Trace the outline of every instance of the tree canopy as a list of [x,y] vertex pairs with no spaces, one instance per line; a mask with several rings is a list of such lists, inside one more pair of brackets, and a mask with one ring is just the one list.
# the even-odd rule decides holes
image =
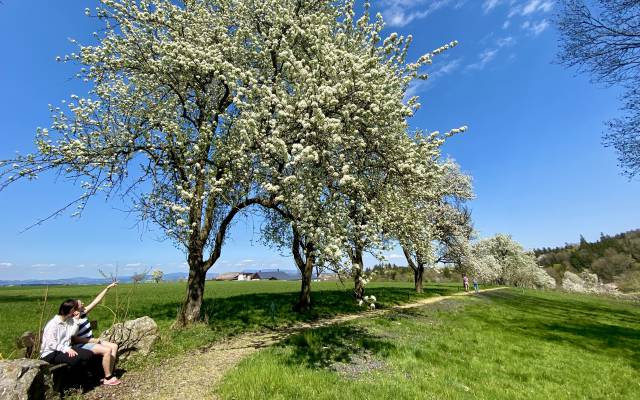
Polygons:
[[605,144],[616,149],[620,165],[629,177],[633,177],[640,173],[640,88],[640,32],[640,2],[636,0],[562,0],[562,8],[559,13],[558,24],[561,36],[560,43],[560,62],[571,67],[577,67],[579,71],[590,73],[596,83],[602,83],[621,86],[626,89],[622,98],[624,115],[607,123],[608,130],[604,137]]
[[189,269],[187,293],[177,321],[180,326],[199,320],[206,274],[219,260],[228,231],[236,216],[251,207],[259,207],[267,217],[267,240],[290,247],[303,276],[299,309],[309,308],[310,268],[320,265],[351,266],[350,250],[377,249],[393,238],[405,237],[404,228],[417,233],[418,218],[409,218],[406,227],[400,224],[418,203],[423,213],[433,213],[446,196],[458,194],[451,164],[441,160],[440,148],[448,136],[467,130],[463,126],[443,134],[410,131],[408,121],[420,107],[417,97],[406,98],[409,86],[415,79],[427,79],[424,70],[436,56],[458,44],[455,40],[410,62],[407,57],[412,37],[394,33],[382,38],[383,17],[371,17],[368,3],[357,19],[353,0],[307,2],[296,0],[185,0],[179,3],[167,0],[101,0],[102,6],[85,12],[100,19],[104,24],[93,45],[78,45],[78,50],[60,60],[81,65],[77,77],[89,84],[87,96],[74,96],[62,107],[52,107],[53,126],[36,131],[37,152],[0,163],[1,187],[52,169],[73,180],[81,180],[86,191],[76,202],[80,213],[89,199],[99,193],[124,196],[140,219],[155,224],[186,253]]

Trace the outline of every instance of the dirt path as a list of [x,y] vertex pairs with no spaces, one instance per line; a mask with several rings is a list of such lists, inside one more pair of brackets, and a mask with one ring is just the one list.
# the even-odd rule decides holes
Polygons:
[[[368,317],[380,316],[395,310],[411,308],[439,302],[450,298],[472,294],[472,292],[443,296],[430,297],[417,302],[392,307],[388,309],[371,311],[355,314],[348,314],[306,323],[300,323],[290,327],[267,333],[261,332],[243,334],[214,344],[210,347],[165,361],[161,368],[152,368],[128,373],[122,378],[123,384],[116,387],[100,387],[84,396],[85,399],[142,399],[146,400],[167,399],[189,400],[194,399],[207,399],[216,400],[217,396],[211,394],[223,376],[243,359],[256,351],[274,344],[298,332]],[[503,288],[483,289],[481,292],[503,289]]]

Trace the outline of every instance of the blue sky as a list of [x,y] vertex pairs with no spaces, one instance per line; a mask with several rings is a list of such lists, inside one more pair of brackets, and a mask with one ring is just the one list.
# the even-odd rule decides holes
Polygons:
[[[549,0],[383,0],[374,2],[374,9],[382,12],[387,22],[387,31],[414,35],[413,58],[455,39],[461,44],[436,60],[430,69],[431,79],[410,89],[421,97],[422,108],[412,122],[412,126],[441,131],[467,124],[471,131],[453,138],[444,150],[473,176],[477,199],[471,203],[476,227],[482,237],[505,231],[527,247],[553,246],[576,241],[580,234],[593,241],[602,233],[614,233],[640,227],[638,204],[640,181],[630,182],[620,175],[614,153],[600,144],[604,121],[618,115],[618,90],[589,83],[589,78],[552,63],[557,51],[557,35],[553,26],[554,2]],[[57,278],[76,276],[97,276],[97,267],[111,272],[117,263],[123,276],[148,267],[159,267],[166,272],[186,271],[183,253],[156,233],[139,228],[118,204],[95,198],[80,220],[63,216],[20,234],[27,226],[67,203],[80,188],[54,176],[44,176],[36,181],[17,184],[0,193],[0,279]],[[76,1],[65,2],[4,0],[0,7],[0,48],[5,59],[0,64],[0,159],[11,157],[17,149],[24,153],[32,149],[35,128],[49,125],[48,103],[56,104],[73,93],[82,94],[88,89],[72,78],[75,66],[58,64],[54,57],[74,51],[69,38],[86,43],[100,26],[84,15],[84,8],[94,2]],[[245,268],[294,268],[291,259],[261,245],[258,220],[248,216],[238,222],[214,272],[238,270]],[[392,253],[389,260],[403,264],[400,254]]]

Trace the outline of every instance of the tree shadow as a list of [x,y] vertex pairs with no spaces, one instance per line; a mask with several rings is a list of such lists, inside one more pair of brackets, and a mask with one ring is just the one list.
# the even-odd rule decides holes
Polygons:
[[580,299],[564,297],[553,298],[519,294],[516,290],[506,291],[487,292],[480,295],[503,306],[514,308],[523,318],[513,319],[493,318],[488,321],[486,315],[482,316],[486,322],[497,325],[506,330],[525,336],[534,336],[546,341],[567,344],[595,354],[625,358],[634,369],[640,369],[640,310],[624,309],[604,306],[589,298]]
[[361,354],[367,353],[384,358],[395,348],[394,344],[372,335],[363,328],[345,325],[339,325],[310,330],[294,335],[282,342],[277,346],[292,349],[286,360],[286,364],[298,366],[303,365],[309,368],[320,369],[330,368],[337,363],[349,364]]
[[[293,312],[293,306],[298,298],[298,292],[262,293],[245,294],[221,298],[208,298],[204,300],[202,308],[202,316],[211,330],[218,331],[226,335],[232,335],[249,330],[266,329],[275,329],[279,327],[292,325],[301,322],[308,322],[340,315],[361,312],[367,309],[357,305],[352,290],[346,288],[342,290],[317,290],[311,293],[312,308],[305,312]],[[396,305],[438,295],[443,295],[455,292],[455,288],[427,287],[424,294],[416,294],[412,288],[387,287],[367,288],[367,294],[376,296],[378,300],[377,305],[379,309],[389,308]],[[153,304],[139,308],[136,312],[137,316],[148,315],[154,319],[171,321],[176,317],[180,304],[176,302]]]

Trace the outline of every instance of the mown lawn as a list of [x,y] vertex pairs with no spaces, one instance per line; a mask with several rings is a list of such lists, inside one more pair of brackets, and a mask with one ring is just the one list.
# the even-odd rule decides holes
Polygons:
[[217,390],[223,399],[524,399],[640,399],[640,306],[636,303],[554,292],[540,292],[509,289],[453,299],[427,306],[372,318],[365,318],[337,326],[318,329],[293,336],[279,346],[264,350],[245,360],[227,376]]
[[[362,311],[355,303],[352,296],[352,287],[338,282],[314,282],[312,294],[313,311],[302,314],[291,312],[298,295],[300,282],[272,281],[254,282],[207,282],[203,309],[207,322],[191,329],[176,331],[170,329],[186,290],[185,283],[169,283],[133,285],[120,285],[111,291],[100,306],[92,312],[91,318],[97,320],[100,331],[108,328],[114,321],[114,312],[122,319],[130,319],[148,315],[158,323],[161,331],[161,339],[153,353],[139,363],[152,363],[242,332],[271,329],[305,321],[346,313]],[[43,307],[44,287],[0,287],[0,354],[7,359],[15,355],[15,339],[27,330],[38,331]],[[444,295],[459,291],[458,285],[428,285],[423,295],[416,295],[409,283],[371,283],[367,289],[367,293],[377,295],[381,308],[439,294]],[[55,314],[60,303],[69,298],[79,298],[88,303],[103,287],[97,286],[56,286],[49,289],[42,325]],[[125,367],[130,368],[137,365],[130,363]]]

